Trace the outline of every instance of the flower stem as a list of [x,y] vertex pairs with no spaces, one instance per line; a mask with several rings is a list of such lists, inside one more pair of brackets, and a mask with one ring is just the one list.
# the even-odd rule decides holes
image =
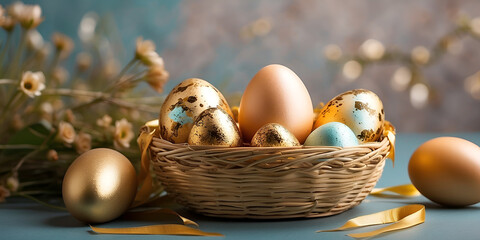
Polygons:
[[10,98],[6,105],[3,108],[2,112],[0,116],[0,127],[1,125],[5,119],[7,113],[10,107],[18,98],[20,91],[21,90],[17,90]]
[[7,35],[7,39],[6,43],[3,48],[0,54],[0,76],[3,76],[4,61],[6,55],[9,49],[11,42],[12,37],[12,33],[10,32],[8,32]]
[[13,65],[11,69],[10,76],[14,78],[17,74],[20,69],[18,69],[21,59],[24,47],[25,47],[26,41],[27,30],[26,30],[22,28],[20,39],[20,43],[14,56],[13,61],[12,60]]
[[66,211],[67,209],[64,207],[53,205],[38,199],[30,195],[22,193],[16,193],[13,195],[24,197],[34,201],[40,204],[50,208],[62,211]]
[[125,73],[137,63],[138,59],[134,57],[134,58],[131,59],[127,64],[114,79],[112,83],[110,85],[105,91],[106,92],[108,92],[115,88],[117,83]]
[[7,84],[16,84],[16,81],[11,79],[0,79],[0,85]]

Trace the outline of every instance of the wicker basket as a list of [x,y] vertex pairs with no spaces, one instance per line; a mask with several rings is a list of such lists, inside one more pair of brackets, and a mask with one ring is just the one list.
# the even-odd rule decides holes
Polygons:
[[200,146],[190,146],[186,144],[174,144],[162,139],[156,135],[150,144],[150,151],[153,157],[151,161],[157,180],[161,181],[168,193],[173,195],[177,202],[201,214],[218,217],[239,218],[272,219],[303,217],[321,217],[341,213],[359,204],[372,190],[382,173],[386,158],[394,144],[386,136],[378,142],[369,143],[354,147],[341,148],[337,147],[309,147],[269,148],[249,147],[227,148]]

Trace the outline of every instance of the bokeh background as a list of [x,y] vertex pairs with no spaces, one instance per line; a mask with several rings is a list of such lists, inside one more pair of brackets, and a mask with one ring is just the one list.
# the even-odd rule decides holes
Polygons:
[[[332,44],[340,48],[343,56],[355,55],[362,44],[368,39],[375,39],[381,42],[387,50],[408,53],[417,46],[433,47],[441,37],[455,29],[461,16],[480,17],[480,1],[436,0],[413,1],[373,0],[368,1],[348,0],[344,1],[280,0],[218,1],[213,0],[193,1],[159,1],[97,0],[68,1],[56,0],[24,0],[30,4],[40,4],[45,20],[39,27],[39,31],[46,40],[55,32],[67,34],[75,40],[77,53],[83,49],[78,27],[83,23],[83,28],[103,26],[114,50],[106,54],[114,54],[123,65],[132,57],[137,36],[155,41],[159,53],[164,59],[171,78],[165,89],[165,95],[175,85],[188,77],[199,77],[212,83],[228,97],[233,105],[238,104],[239,96],[255,73],[264,66],[273,63],[286,65],[297,73],[309,90],[313,103],[325,102],[341,92],[356,88],[370,89],[379,95],[385,105],[386,117],[402,132],[457,132],[480,131],[480,99],[465,88],[465,80],[480,70],[480,41],[475,36],[466,36],[456,40],[454,47],[433,64],[423,67],[423,83],[429,87],[428,104],[414,104],[410,89],[400,90],[392,86],[392,76],[402,64],[395,62],[377,62],[363,68],[360,76],[352,80],[342,74],[343,62],[331,62],[325,54],[325,48]],[[1,5],[7,5],[14,1],[6,0]]]

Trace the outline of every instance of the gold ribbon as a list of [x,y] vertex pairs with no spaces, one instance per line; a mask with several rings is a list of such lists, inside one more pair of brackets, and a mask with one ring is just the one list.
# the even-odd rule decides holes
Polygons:
[[394,167],[395,157],[395,135],[396,131],[394,126],[388,121],[385,121],[384,124],[384,136],[387,137],[388,140],[390,144],[390,151],[388,155],[387,154],[387,158],[389,158],[392,160],[392,164]]
[[416,196],[420,195],[420,192],[416,189],[414,185],[410,184],[404,184],[406,185],[401,185],[383,188],[375,188],[371,191],[370,195],[377,196],[384,196],[382,197],[389,196],[393,196],[395,195],[385,194],[383,193],[387,192],[392,192],[397,194],[401,196],[410,197]]
[[145,203],[149,200],[151,195],[153,191],[153,185],[152,187],[153,180],[150,174],[150,157],[149,146],[155,134],[158,129],[158,120],[153,120],[146,123],[142,129],[140,135],[137,139],[137,142],[141,152],[141,167],[140,172],[138,176],[138,182],[142,187],[138,190],[132,207],[136,207],[141,205]]
[[373,231],[361,233],[348,234],[348,236],[355,238],[363,238],[376,236],[383,233],[399,230],[407,228],[423,223],[425,220],[425,206],[417,204],[413,204],[376,213],[362,216],[352,219],[348,221],[342,226],[338,228],[329,230],[321,230],[316,232],[326,232],[347,230],[349,229],[361,227],[376,225],[391,223],[395,223],[390,225]]
[[201,230],[182,225],[176,224],[163,224],[161,225],[153,225],[137,227],[121,228],[101,228],[90,226],[93,231],[100,234],[129,234],[152,235],[172,235],[195,236],[225,236],[219,233],[207,232],[201,231]]

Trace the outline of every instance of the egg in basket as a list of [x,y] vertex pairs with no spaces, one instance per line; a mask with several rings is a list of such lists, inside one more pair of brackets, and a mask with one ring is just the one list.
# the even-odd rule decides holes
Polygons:
[[219,217],[271,219],[299,217],[317,217],[338,214],[359,204],[371,191],[380,177],[387,157],[393,158],[394,140],[394,129],[386,120],[381,100],[371,91],[358,89],[342,93],[331,100],[320,109],[314,109],[308,91],[298,76],[285,66],[273,64],[262,68],[249,83],[242,97],[240,107],[232,111],[223,96],[214,86],[203,80],[194,78],[185,80],[174,88],[167,97],[161,109],[158,126],[148,126],[145,131],[156,129],[149,148],[155,176],[172,196],[181,204],[201,214]]

